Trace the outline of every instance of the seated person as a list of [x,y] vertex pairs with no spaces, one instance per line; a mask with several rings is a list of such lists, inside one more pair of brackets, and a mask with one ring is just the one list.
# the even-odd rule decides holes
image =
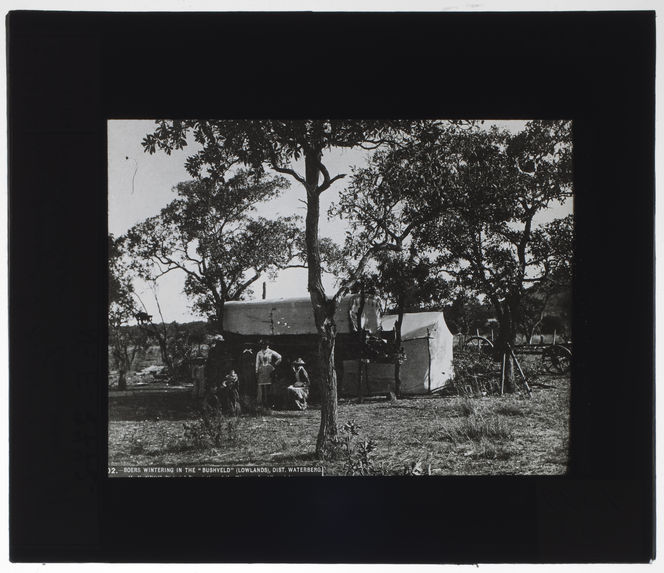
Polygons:
[[307,373],[304,368],[305,362],[299,358],[291,364],[294,381],[287,389],[288,407],[300,410],[306,410],[309,391],[310,381]]

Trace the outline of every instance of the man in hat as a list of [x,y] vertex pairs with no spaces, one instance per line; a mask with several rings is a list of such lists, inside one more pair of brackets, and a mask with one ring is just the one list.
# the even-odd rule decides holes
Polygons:
[[271,406],[268,402],[269,399],[270,387],[272,383],[272,374],[275,367],[281,362],[282,358],[280,354],[269,348],[268,342],[264,340],[259,341],[260,349],[256,356],[255,368],[257,381],[257,408],[265,408]]
[[292,368],[295,382],[287,388],[288,402],[293,405],[294,408],[300,410],[306,410],[310,383],[309,377],[304,367],[305,363],[302,358],[298,358],[296,361],[292,362]]

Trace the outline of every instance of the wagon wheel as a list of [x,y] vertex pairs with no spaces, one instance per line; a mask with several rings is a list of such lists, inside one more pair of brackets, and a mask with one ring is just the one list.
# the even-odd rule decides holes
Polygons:
[[570,371],[572,356],[571,350],[564,346],[560,345],[553,345],[545,349],[542,354],[542,362],[546,370],[551,373],[564,374],[568,373]]
[[493,343],[488,339],[484,337],[480,336],[473,336],[466,341],[464,346],[467,350],[485,354],[489,353],[493,348]]

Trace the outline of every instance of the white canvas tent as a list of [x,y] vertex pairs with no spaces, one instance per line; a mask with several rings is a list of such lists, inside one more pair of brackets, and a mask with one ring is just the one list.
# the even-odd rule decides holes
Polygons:
[[[296,298],[230,302],[224,304],[224,331],[241,335],[273,336],[313,334],[317,334],[311,300],[308,296]],[[338,333],[350,333],[356,330],[353,324],[359,311],[360,296],[345,296],[339,301],[335,318]],[[365,297],[362,316],[362,327],[370,332],[376,332],[380,321],[380,300],[373,297]]]
[[[446,386],[453,376],[452,356],[453,336],[447,326],[442,312],[405,313],[402,328],[402,343],[407,359],[402,363],[400,373],[402,394],[424,394],[438,390]],[[362,393],[366,395],[383,393],[394,389],[394,364],[368,363],[361,366],[366,368],[366,379],[363,383]],[[357,359],[343,362],[343,394],[358,395],[359,369],[360,363]],[[382,318],[382,331],[393,330],[397,315],[387,315]]]

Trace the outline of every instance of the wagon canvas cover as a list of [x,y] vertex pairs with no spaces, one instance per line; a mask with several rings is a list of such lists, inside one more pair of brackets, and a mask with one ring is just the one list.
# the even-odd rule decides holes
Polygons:
[[[224,331],[241,335],[277,336],[288,335],[317,334],[311,301],[309,297],[268,299],[254,301],[227,302],[224,306]],[[339,301],[335,318],[338,333],[350,333],[356,330],[355,324],[360,305],[360,296],[346,296]],[[362,315],[362,327],[372,333],[376,332],[380,323],[380,300],[374,297],[365,297]]]

